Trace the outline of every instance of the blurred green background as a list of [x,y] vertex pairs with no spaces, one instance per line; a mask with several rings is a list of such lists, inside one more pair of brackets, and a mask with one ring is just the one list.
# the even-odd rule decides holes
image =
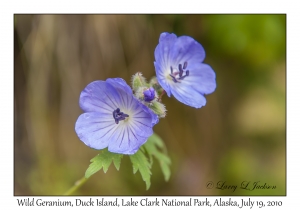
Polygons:
[[[150,190],[146,191],[140,173],[134,174],[128,156],[123,157],[119,172],[112,165],[105,175],[102,170],[91,177],[75,194],[80,195],[286,195],[286,15],[273,15],[268,15],[14,15],[14,195],[61,195],[71,187],[75,181],[83,177],[91,159],[98,153],[83,144],[78,138],[74,130],[75,123],[81,112],[78,103],[80,93],[87,84],[95,80],[104,80],[115,77],[121,77],[130,84],[130,77],[139,70],[148,79],[155,75],[154,66],[154,51],[161,32],[172,32],[178,35],[189,35],[202,44],[206,52],[205,62],[212,66],[217,76],[217,89],[213,94],[207,95],[207,105],[200,109],[189,107],[179,102],[173,97],[164,96],[163,101],[168,109],[167,116],[154,127],[154,131],[164,140],[172,161],[170,182],[165,182],[157,162],[153,165]],[[216,189],[218,181],[224,181],[226,185],[240,185],[244,181],[265,183],[277,188],[270,190],[224,190]],[[206,189],[209,181],[215,182],[213,189]]]

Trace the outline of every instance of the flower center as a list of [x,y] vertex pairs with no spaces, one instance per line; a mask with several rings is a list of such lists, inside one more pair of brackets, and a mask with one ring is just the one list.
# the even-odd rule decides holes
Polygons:
[[181,79],[182,81],[185,77],[189,76],[189,70],[186,70],[188,63],[186,62],[185,61],[182,67],[182,64],[179,64],[178,66],[178,70],[176,71],[174,71],[172,66],[170,67],[171,73],[172,74],[168,74],[172,77],[172,80],[176,83],[180,82]]
[[115,120],[116,125],[117,123],[118,125],[119,121],[127,119],[125,118],[130,116],[126,114],[123,113],[123,111],[122,113],[118,107],[117,109],[113,111],[113,116]]

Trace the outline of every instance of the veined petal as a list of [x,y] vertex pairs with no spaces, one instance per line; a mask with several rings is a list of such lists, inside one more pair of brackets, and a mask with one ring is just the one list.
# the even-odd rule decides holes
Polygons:
[[130,94],[132,94],[132,90],[131,89],[127,84],[122,78],[110,78],[105,81],[110,84],[116,88],[117,89],[125,90],[127,93],[128,94],[132,95]]
[[177,38],[178,37],[174,34],[173,33],[171,34],[167,32],[164,32],[160,34],[159,43],[165,44],[168,45],[172,45],[173,43]]
[[200,93],[194,89],[193,89],[189,86],[185,85],[181,85],[175,84],[176,87],[172,88],[171,91],[175,98],[181,102],[185,104],[196,108],[200,108],[206,104],[206,100],[204,96]]
[[94,81],[86,86],[86,87],[81,93],[80,97],[79,102],[81,109],[85,112],[98,112],[96,111],[103,112],[112,113],[117,107],[118,109],[118,104],[121,100],[119,95],[116,89],[111,85],[110,85],[103,81]]
[[185,78],[183,82],[187,84],[186,85],[190,86],[194,89],[203,94],[209,94],[215,91],[216,87],[216,77],[215,73],[212,68],[209,65],[201,63],[199,64],[195,64],[191,66],[190,65],[189,71],[190,69],[190,76]]
[[133,94],[131,89],[126,83],[123,79],[119,78],[115,78],[111,79],[111,78],[106,80],[108,84],[109,85],[113,86],[117,91],[120,99],[120,108],[124,108],[127,110],[132,110],[134,105],[134,99]]
[[171,96],[170,88],[166,78],[163,70],[161,66],[158,62],[154,62],[155,69],[157,77],[158,82],[161,86],[166,92],[169,97]]
[[170,61],[173,65],[178,66],[179,63],[183,63],[188,60],[188,63],[192,63],[196,62],[199,63],[203,62],[203,61],[205,57],[205,53],[204,49],[201,44],[196,41],[192,38],[187,36],[182,36],[177,38],[176,42],[172,45],[170,56]]
[[170,34],[166,32],[161,34],[159,39],[159,43],[156,48],[154,54],[156,62],[160,65],[162,70],[165,71],[165,70],[170,68],[170,51],[173,45],[177,38],[178,37],[174,34]]
[[143,119],[136,119],[135,121],[130,124],[131,129],[137,134],[138,134],[138,136],[146,138],[146,139],[152,135],[153,133],[152,125],[150,123],[150,127],[147,121]]
[[88,146],[95,149],[102,149],[108,146],[109,140],[108,136],[109,137],[115,130],[117,126],[111,114],[102,113],[98,112],[87,112],[89,113],[84,113],[80,115],[76,122],[75,126],[75,130],[80,140]]
[[[152,126],[153,126],[159,122],[159,119],[157,115],[151,110],[147,107],[143,105],[141,106],[143,110],[144,115],[145,114],[147,114],[147,118],[151,119],[151,122]],[[141,117],[141,115],[137,116],[134,117],[138,118],[136,117]]]
[[112,137],[108,147],[108,150],[111,152],[125,154],[134,154],[139,148],[139,147],[147,141],[148,137],[140,136],[137,132],[130,127],[132,126],[125,126],[124,124],[124,126],[117,130]]

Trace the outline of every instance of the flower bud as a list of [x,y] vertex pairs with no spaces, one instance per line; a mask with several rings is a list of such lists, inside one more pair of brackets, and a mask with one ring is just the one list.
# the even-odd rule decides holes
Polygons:
[[156,114],[161,118],[165,117],[166,115],[166,110],[165,105],[157,101],[152,101],[154,102],[149,103],[148,107]]
[[132,76],[132,87],[133,91],[135,91],[136,92],[140,87],[145,86],[147,85],[146,80],[142,75],[142,73],[138,72]]
[[147,89],[143,92],[144,96],[144,100],[147,102],[151,102],[155,97],[155,91],[153,87],[151,87]]

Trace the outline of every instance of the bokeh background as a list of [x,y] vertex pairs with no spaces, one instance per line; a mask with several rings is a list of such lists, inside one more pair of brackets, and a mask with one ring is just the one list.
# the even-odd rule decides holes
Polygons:
[[[217,89],[213,94],[207,95],[207,103],[205,107],[197,109],[182,104],[172,97],[165,96],[163,100],[168,110],[167,117],[163,119],[154,127],[154,131],[164,140],[172,161],[171,169],[172,173],[169,182],[165,182],[157,162],[153,164],[150,190],[146,191],[140,173],[134,174],[128,156],[123,157],[119,172],[112,165],[105,175],[102,170],[93,175],[75,194],[80,195],[286,195],[286,14],[269,14],[267,15],[14,15],[14,195],[61,195],[83,176],[91,160],[98,152],[85,146],[78,138],[74,130],[75,123],[81,112],[78,103],[80,93],[87,84],[95,80],[106,80],[107,78],[120,77],[129,83],[132,75],[141,71],[148,80],[155,75],[154,66],[154,51],[161,32],[172,32],[178,35],[189,35],[202,44],[206,52],[205,62],[212,66],[217,76]],[[218,181],[223,181],[227,185],[240,185],[244,180],[277,187],[271,190],[221,190],[216,188]],[[213,189],[207,189],[207,184],[211,180],[214,184]]]

